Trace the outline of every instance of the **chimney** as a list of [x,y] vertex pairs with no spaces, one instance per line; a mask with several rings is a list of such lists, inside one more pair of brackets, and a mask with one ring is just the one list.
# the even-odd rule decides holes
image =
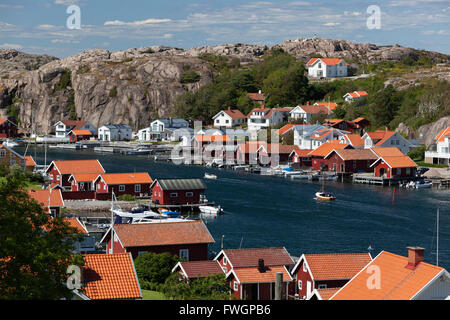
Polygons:
[[307,105],[309,106],[309,101],[307,101]]
[[257,93],[262,94],[262,90],[258,90],[260,91]]
[[416,268],[419,263],[424,261],[424,251],[425,249],[421,247],[407,247],[408,251],[408,263],[406,266],[406,268],[413,270]]
[[264,261],[263,259],[258,259],[258,270],[260,273],[264,273],[265,272],[265,268]]

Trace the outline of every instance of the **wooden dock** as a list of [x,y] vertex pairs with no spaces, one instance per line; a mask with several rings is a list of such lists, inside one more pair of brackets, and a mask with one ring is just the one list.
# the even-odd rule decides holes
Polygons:
[[417,180],[421,178],[416,177],[400,178],[391,178],[377,177],[375,176],[371,173],[362,173],[360,174],[353,174],[352,181],[354,183],[371,184],[375,185],[390,186],[398,185],[404,183]]

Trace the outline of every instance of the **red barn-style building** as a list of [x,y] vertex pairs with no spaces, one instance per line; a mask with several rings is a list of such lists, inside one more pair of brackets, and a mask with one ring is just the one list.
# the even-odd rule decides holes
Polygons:
[[132,224],[118,224],[114,225],[113,242],[111,240],[111,227],[106,233],[101,242],[107,242],[107,253],[117,253],[130,252],[134,258],[147,252],[160,253],[167,252],[189,261],[207,260],[208,256],[208,245],[215,242],[214,240],[203,222],[204,221],[187,221],[178,222],[163,222]]
[[98,175],[93,182],[94,186],[94,190],[96,191],[97,195],[102,194],[107,194],[111,195],[113,191],[116,196],[127,194],[135,196],[146,196],[150,195],[151,191],[151,185],[153,181],[147,172],[138,172],[136,173],[105,173]]
[[60,189],[47,189],[43,190],[27,190],[28,194],[40,204],[41,204],[42,208],[54,217],[56,217],[60,215],[61,208],[64,206],[64,202],[61,191]]
[[206,186],[202,179],[157,179],[151,184],[152,202],[157,204],[164,205],[200,204],[200,197],[205,191],[207,187]]
[[238,249],[225,249],[218,253],[214,260],[218,261],[220,265],[226,274],[233,296],[240,299],[259,300],[274,299],[275,278],[276,272],[283,272],[283,281],[286,285],[283,290],[283,298],[287,298],[287,294],[294,293],[294,286],[288,284],[292,284],[292,279],[287,271],[294,265],[294,261],[284,247],[279,248],[260,248]]
[[298,294],[299,299],[312,299],[314,295],[314,291],[318,292],[322,299],[326,296],[330,296],[343,286],[368,264],[373,260],[369,253],[344,253],[342,254],[332,253],[330,254],[303,254],[292,269],[291,273],[295,281],[295,293]]
[[1,119],[0,120],[0,138],[13,138],[18,136],[18,129],[16,124],[9,120],[4,118],[3,118]]
[[322,144],[314,150],[307,154],[311,157],[312,163],[312,168],[315,170],[329,170],[330,168],[328,162],[329,160],[324,158],[333,150],[350,148],[354,148],[347,144],[342,143],[338,140],[331,140]]
[[375,177],[381,177],[389,179],[400,178],[415,177],[417,172],[417,164],[408,156],[403,154],[398,148],[394,147],[380,147],[370,149],[379,157],[371,166],[374,170]]
[[295,146],[294,150],[290,153],[288,161],[292,164],[296,164],[300,167],[311,167],[312,163],[311,157],[308,154],[314,150],[308,149],[301,149],[297,146]]
[[70,142],[76,142],[84,140],[90,140],[91,136],[92,138],[92,134],[89,130],[85,129],[80,129],[78,130],[74,130],[70,131],[68,135]]
[[224,271],[221,267],[218,261],[214,260],[204,260],[202,261],[184,261],[178,262],[172,270],[172,272],[179,272],[182,276],[187,281],[200,278],[207,277],[212,275],[221,274],[225,276]]
[[338,173],[348,173],[367,172],[371,172],[374,170],[370,166],[379,158],[369,149],[335,149],[330,152],[324,159],[328,160],[328,165],[329,169]]
[[63,187],[64,189],[69,190],[71,189],[71,183],[69,179],[72,174],[79,174],[94,173],[101,174],[106,172],[98,160],[55,160],[47,167],[46,173],[49,178],[51,184],[57,184]]

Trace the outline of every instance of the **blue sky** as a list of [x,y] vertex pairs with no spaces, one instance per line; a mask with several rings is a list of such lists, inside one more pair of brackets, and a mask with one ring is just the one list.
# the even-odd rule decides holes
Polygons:
[[[383,0],[363,1],[349,0],[345,1],[317,0],[267,0],[263,1],[241,0],[46,0],[0,0],[0,48],[12,48],[31,53],[42,53],[60,57],[66,57],[89,49],[100,48],[112,51],[156,45],[172,46],[187,49],[200,46],[233,43],[264,44],[270,45],[297,38],[317,36],[323,38],[340,39],[363,43],[368,42],[380,45],[390,45],[397,44],[418,49],[423,49],[450,54],[450,0]],[[65,10],[72,4],[79,6],[81,13],[81,30],[67,28],[66,21],[70,15]],[[366,22],[370,14],[366,12],[369,5],[377,5],[381,11],[381,29],[368,29]]]

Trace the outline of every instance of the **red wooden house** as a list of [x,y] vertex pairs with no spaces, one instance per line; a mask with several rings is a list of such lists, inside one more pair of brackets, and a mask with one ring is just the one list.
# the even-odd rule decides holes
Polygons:
[[398,178],[402,178],[415,177],[417,172],[417,164],[408,156],[403,154],[398,148],[394,147],[380,147],[370,149],[379,157],[371,166],[374,170],[375,177],[381,177],[389,179]]
[[84,140],[90,140],[91,136],[92,138],[92,134],[89,130],[85,129],[77,129],[79,130],[73,129],[75,130],[71,130],[68,135],[70,142],[76,142]]
[[69,182],[69,178],[72,174],[76,174],[97,173],[97,174],[106,173],[102,166],[98,160],[55,160],[47,167],[46,173],[49,178],[51,184],[58,184],[67,190],[71,190],[71,182]]
[[273,166],[280,164],[285,164],[289,162],[289,157],[293,151],[298,147],[294,145],[270,144],[266,144],[260,146],[257,152],[257,158],[261,164],[269,164]]
[[182,222],[164,222],[133,224],[118,224],[114,225],[113,242],[111,240],[111,227],[106,233],[101,242],[107,242],[107,253],[117,253],[130,252],[134,258],[147,252],[160,253],[167,252],[180,257],[187,261],[207,260],[208,256],[208,245],[215,242],[214,240],[203,222],[187,220]]
[[94,180],[100,175],[97,173],[89,173],[81,174],[75,173],[70,176],[68,180],[71,184],[71,191],[95,191]]
[[367,172],[371,172],[374,170],[370,166],[379,158],[371,150],[367,149],[333,149],[328,155],[323,158],[328,161],[328,165],[329,169],[338,173],[348,173]]
[[0,120],[0,138],[13,138],[18,136],[18,129],[16,124],[9,120],[4,118],[3,118],[1,119]]
[[346,120],[342,119],[325,119],[323,125],[341,130],[351,132],[352,134],[356,128],[355,124],[351,121]]
[[300,167],[311,167],[312,163],[311,156],[310,158],[309,153],[313,150],[307,149],[301,149],[297,146],[295,146],[294,150],[290,153],[288,162],[298,165]]
[[267,145],[267,143],[263,141],[246,141],[246,142],[238,145],[236,160],[237,160],[237,164],[257,164],[258,159],[257,154],[259,148],[263,145]]
[[226,272],[228,282],[232,291],[232,296],[242,299],[256,300],[270,299],[274,299],[275,276],[277,272],[283,272],[283,282],[287,284],[283,291],[283,297],[287,298],[287,294],[293,293],[294,286],[288,286],[292,279],[287,272],[295,263],[284,247],[280,248],[262,248],[240,249],[225,249],[218,253],[214,260],[218,261],[224,272]]
[[311,158],[312,162],[312,168],[315,170],[329,170],[328,159],[324,158],[333,150],[339,149],[354,148],[349,145],[342,143],[338,140],[331,140],[322,144],[308,154]]
[[198,204],[200,203],[200,197],[205,191],[207,187],[206,186],[202,179],[157,179],[151,184],[152,202],[157,204],[166,205]]
[[61,208],[64,206],[64,201],[62,195],[61,189],[46,189],[44,190],[27,190],[28,194],[39,203],[40,203],[44,210],[46,211],[54,217],[56,217],[60,215]]
[[297,262],[291,271],[291,275],[295,281],[295,291],[299,299],[311,299],[315,290],[325,296],[331,296],[329,289],[335,292],[342,287],[369,263],[372,259],[369,253],[351,253],[337,254],[303,254]]
[[36,166],[36,162],[34,160],[32,156],[24,156],[24,157],[26,161],[26,170],[30,172],[33,172]]
[[97,199],[100,195],[104,195],[106,198],[110,199],[113,191],[116,197],[125,194],[136,196],[149,196],[151,192],[151,185],[153,181],[147,172],[135,172],[131,173],[102,173],[95,178],[93,182],[95,190],[97,194]]

